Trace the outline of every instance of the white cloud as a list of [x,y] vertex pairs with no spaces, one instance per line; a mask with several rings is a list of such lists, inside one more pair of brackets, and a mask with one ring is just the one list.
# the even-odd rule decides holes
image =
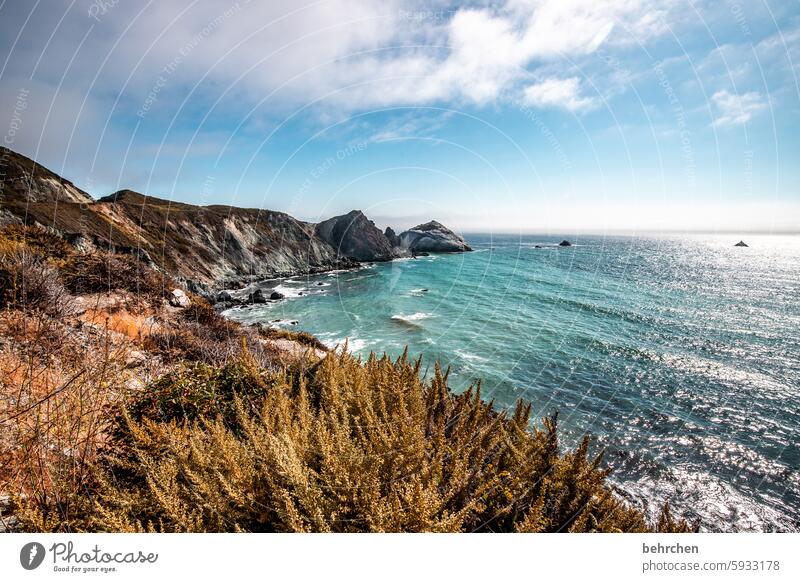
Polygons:
[[720,90],[712,95],[712,99],[718,110],[719,114],[713,123],[714,127],[739,125],[747,122],[757,113],[767,107],[767,103],[758,92],[750,92],[739,94],[732,94],[725,90]]
[[[179,89],[191,88],[201,78],[205,82],[196,94],[213,99],[225,90],[232,99],[254,103],[266,98],[271,108],[303,106],[317,99],[337,111],[351,111],[374,107],[441,102],[488,104],[512,95],[518,84],[538,65],[589,55],[614,34],[652,26],[648,19],[653,0],[512,0],[471,4],[469,8],[412,0],[280,0],[227,3],[200,1],[187,6],[162,1],[143,8],[135,3],[116,3],[94,20],[87,15],[91,0],[81,0],[57,29],[58,17],[64,12],[54,0],[43,0],[36,31],[23,29],[24,38],[49,38],[50,30],[57,30],[44,55],[39,41],[15,48],[10,62],[24,78],[38,60],[37,76],[58,81],[66,68],[70,73],[64,82],[87,91],[87,82],[97,76],[92,91],[115,94],[122,86],[135,112],[166,67],[172,64],[164,90],[160,92],[155,111],[167,112],[184,98]],[[18,17],[3,10],[9,37],[28,15],[20,7]],[[77,59],[72,58],[89,27],[93,27]],[[430,6],[447,8],[439,13]]]
[[528,105],[538,107],[553,107],[562,108],[574,112],[590,109],[597,105],[596,99],[580,95],[580,80],[576,77],[562,79],[551,78],[525,88],[523,92],[523,101]]

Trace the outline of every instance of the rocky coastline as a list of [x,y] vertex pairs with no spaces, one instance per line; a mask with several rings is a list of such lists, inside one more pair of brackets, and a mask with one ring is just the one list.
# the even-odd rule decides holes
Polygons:
[[3,160],[2,199],[0,206],[0,225],[15,224],[38,225],[58,234],[82,252],[103,251],[134,255],[149,266],[162,271],[184,284],[187,290],[222,306],[277,301],[283,297],[259,289],[258,282],[358,268],[364,264],[425,255],[432,252],[465,252],[471,250],[463,238],[434,220],[398,234],[391,228],[382,231],[359,209],[315,224],[302,221],[282,212],[220,205],[203,206],[181,203],[144,195],[131,190],[122,190],[96,200],[72,183],[23,155],[6,148],[0,148]]

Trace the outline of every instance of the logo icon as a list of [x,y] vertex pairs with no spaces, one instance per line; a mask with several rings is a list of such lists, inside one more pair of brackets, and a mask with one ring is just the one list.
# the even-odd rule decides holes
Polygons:
[[30,542],[23,546],[20,552],[20,562],[23,568],[27,570],[33,570],[40,566],[45,557],[45,549],[43,545],[37,542]]

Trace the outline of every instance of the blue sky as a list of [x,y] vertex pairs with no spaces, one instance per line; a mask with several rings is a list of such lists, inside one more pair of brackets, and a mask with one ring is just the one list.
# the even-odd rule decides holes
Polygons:
[[313,221],[360,207],[379,224],[403,228],[433,217],[465,231],[556,231],[735,230],[796,231],[800,226],[800,5],[796,2],[513,0],[469,3],[350,0],[247,2],[132,3],[108,1],[4,3],[0,8],[0,92],[7,121],[5,144],[35,159],[99,197],[124,187],[175,201],[271,208]]

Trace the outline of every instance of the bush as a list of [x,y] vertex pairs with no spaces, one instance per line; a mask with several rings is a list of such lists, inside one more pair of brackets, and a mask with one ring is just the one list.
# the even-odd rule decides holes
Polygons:
[[221,329],[227,333],[231,328],[231,322],[218,314],[207,300],[195,294],[189,294],[190,302],[189,307],[184,310],[183,315],[185,320],[190,323],[194,323],[198,325],[211,327],[217,329]]
[[52,315],[63,314],[67,301],[66,293],[59,280],[58,275],[42,256],[34,253],[24,244],[0,245],[0,308],[14,307],[26,310],[40,310]]
[[74,253],[74,248],[59,235],[38,226],[30,226],[14,224],[4,226],[0,232],[0,241],[23,244],[33,253],[45,258],[63,259]]
[[278,339],[284,339],[296,342],[304,346],[319,350],[325,352],[329,351],[328,347],[316,337],[307,332],[295,332],[290,330],[265,327],[259,329],[260,334],[267,339],[275,340]]
[[[447,389],[447,376],[438,369],[429,384],[419,380],[420,362],[371,358],[363,364],[344,353],[328,355],[318,366],[268,375],[197,366],[157,386],[158,396],[146,409],[124,417],[125,444],[110,458],[94,528],[116,531],[463,531],[467,532],[646,531],[689,531],[687,523],[672,518],[666,506],[658,523],[649,526],[641,512],[625,505],[613,495],[605,482],[608,471],[600,468],[600,459],[587,457],[588,440],[564,455],[558,449],[556,417],[545,420],[543,429],[529,428],[530,406],[522,403],[508,414],[481,400],[479,388],[455,396]],[[196,418],[195,422],[174,422],[186,418]]]
[[165,296],[165,291],[174,287],[174,283],[166,276],[149,267],[134,256],[98,252],[96,253],[76,254],[69,258],[62,269],[62,278],[67,289],[74,293],[99,293],[117,290],[124,290],[132,292],[147,300],[159,299]]
[[216,367],[200,362],[182,365],[176,370],[167,374],[152,384],[144,391],[136,396],[129,408],[130,415],[136,420],[148,419],[163,422],[181,420],[213,419],[219,415],[228,427],[237,425],[234,401],[236,394],[254,410],[259,409],[267,390],[267,382],[264,374],[247,362],[241,360],[221,367]]

